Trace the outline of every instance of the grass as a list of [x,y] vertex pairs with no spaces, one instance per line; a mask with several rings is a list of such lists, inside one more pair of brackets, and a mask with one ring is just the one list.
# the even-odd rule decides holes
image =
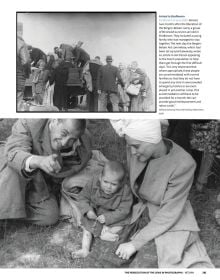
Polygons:
[[[86,263],[81,260],[77,260],[73,261],[70,257],[70,252],[80,247],[82,232],[67,222],[60,222],[56,225],[51,227],[41,227],[30,225],[18,220],[10,220],[1,222],[0,227],[0,268],[71,268],[94,267],[92,263]],[[220,228],[216,223],[213,216],[213,212],[217,205],[216,199],[219,189],[206,189],[205,193],[198,193],[193,187],[190,194],[190,199],[192,203],[198,223],[201,229],[200,236],[205,245],[209,255],[216,267],[220,268]],[[94,140],[94,148],[102,151],[104,155],[110,159],[119,160],[126,163],[125,154],[125,146],[123,140],[118,137],[112,129],[109,122],[105,120],[90,120],[88,126]],[[157,260],[154,242],[149,242],[139,253],[139,259],[142,260],[141,265],[136,263],[136,260],[132,262],[131,267],[141,266],[145,268],[149,267],[152,268],[157,266]],[[13,119],[0,120],[0,141],[4,140],[10,133],[10,128],[15,120]]]

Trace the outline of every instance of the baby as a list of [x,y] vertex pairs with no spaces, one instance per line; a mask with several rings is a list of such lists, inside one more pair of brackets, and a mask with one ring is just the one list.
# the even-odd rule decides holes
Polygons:
[[127,225],[130,221],[130,217],[133,200],[132,194],[129,187],[123,183],[125,175],[125,171],[123,166],[120,162],[114,161],[108,161],[105,165],[101,174],[100,177],[94,177],[91,183],[82,190],[79,196],[79,206],[82,216],[82,226],[83,230],[82,249],[72,253],[72,258],[85,258],[89,253],[93,235],[94,235],[94,228],[98,225],[102,226],[100,237],[102,240],[111,241],[117,241],[119,238],[119,233],[125,225]]

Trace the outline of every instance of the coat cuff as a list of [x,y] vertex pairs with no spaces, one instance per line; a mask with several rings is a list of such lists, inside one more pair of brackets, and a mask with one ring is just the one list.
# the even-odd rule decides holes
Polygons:
[[16,170],[19,174],[23,176],[23,172],[25,168],[25,163],[28,158],[33,155],[27,152],[19,152],[21,151],[17,152],[9,153],[7,157],[8,165],[12,168]]

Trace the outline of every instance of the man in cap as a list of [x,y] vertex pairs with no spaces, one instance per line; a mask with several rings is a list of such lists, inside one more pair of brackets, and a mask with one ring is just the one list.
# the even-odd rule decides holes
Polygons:
[[107,107],[108,99],[109,99],[112,105],[113,109],[113,111],[118,112],[119,110],[119,101],[118,88],[118,84],[119,82],[123,88],[124,84],[122,80],[121,76],[117,67],[112,65],[112,60],[113,62],[112,56],[108,55],[106,58],[107,65],[101,66],[98,73],[97,82],[97,86],[99,95],[98,102],[98,111],[107,111]]

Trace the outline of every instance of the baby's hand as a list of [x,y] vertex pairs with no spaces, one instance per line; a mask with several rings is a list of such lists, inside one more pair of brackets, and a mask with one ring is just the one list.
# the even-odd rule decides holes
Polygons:
[[105,216],[104,215],[100,215],[99,217],[98,215],[97,222],[98,220],[101,224],[105,223]]
[[87,215],[88,219],[95,220],[97,219],[97,217],[95,213],[93,212],[95,211],[89,210],[86,215]]

